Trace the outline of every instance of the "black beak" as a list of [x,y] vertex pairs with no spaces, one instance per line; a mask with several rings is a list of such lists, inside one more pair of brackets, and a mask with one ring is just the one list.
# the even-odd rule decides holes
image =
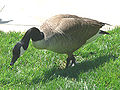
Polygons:
[[12,62],[11,61],[10,66],[13,66],[15,64]]
[[15,62],[16,62],[19,57],[17,57],[13,56],[12,59],[11,64],[10,62],[10,66],[13,66]]

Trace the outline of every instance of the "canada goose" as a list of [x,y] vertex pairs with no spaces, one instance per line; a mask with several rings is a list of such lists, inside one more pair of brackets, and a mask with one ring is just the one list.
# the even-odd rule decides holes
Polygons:
[[25,34],[21,40],[21,41],[16,44],[13,49],[13,56],[10,64],[12,67],[16,61],[27,49],[28,48],[30,39],[32,40],[32,43],[35,48],[41,49],[45,49],[53,51],[59,53],[63,54],[67,54],[68,56],[66,66],[67,68],[69,65],[71,59],[72,61],[70,65],[70,66],[77,63],[75,63],[75,58],[73,54],[73,52],[80,48],[83,45],[92,41],[98,37],[99,36],[103,34],[110,34],[104,31],[100,30],[100,28],[106,24],[98,21],[87,18],[77,17],[79,16],[66,14],[60,14],[62,15],[57,15],[52,17],[44,22],[39,29],[35,27],[30,28]]

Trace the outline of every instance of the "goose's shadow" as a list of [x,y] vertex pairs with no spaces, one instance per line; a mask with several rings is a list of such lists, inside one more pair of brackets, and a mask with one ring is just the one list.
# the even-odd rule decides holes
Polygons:
[[35,83],[39,83],[40,80],[42,80],[42,82],[46,82],[54,79],[60,76],[61,77],[75,78],[77,80],[80,73],[83,73],[93,69],[98,68],[98,67],[106,62],[108,62],[111,60],[109,59],[114,59],[115,61],[115,57],[111,55],[107,55],[109,56],[102,56],[97,58],[93,60],[87,60],[83,62],[79,63],[77,63],[77,65],[73,67],[68,67],[70,68],[64,69],[56,68],[54,67],[44,72],[44,77],[41,78],[39,77],[34,78],[33,81]]

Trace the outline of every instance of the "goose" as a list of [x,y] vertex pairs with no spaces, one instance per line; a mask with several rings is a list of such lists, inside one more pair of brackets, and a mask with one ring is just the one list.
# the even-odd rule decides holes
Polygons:
[[15,65],[14,64],[17,60],[27,49],[29,45],[30,39],[31,39],[33,46],[38,49],[44,49],[52,51],[58,53],[63,54],[67,54],[68,56],[66,66],[66,68],[73,65],[73,64],[76,65],[75,56],[74,58],[73,52],[80,48],[82,46],[94,40],[98,37],[104,34],[110,34],[107,32],[100,29],[107,24],[108,25],[110,25],[106,23],[100,22],[99,21],[87,18],[80,17],[75,15],[65,14],[61,14],[53,16],[45,21],[40,27],[41,28],[32,27],[28,30],[26,32],[22,39],[14,46],[13,50],[13,54],[12,59],[10,65],[11,66]]

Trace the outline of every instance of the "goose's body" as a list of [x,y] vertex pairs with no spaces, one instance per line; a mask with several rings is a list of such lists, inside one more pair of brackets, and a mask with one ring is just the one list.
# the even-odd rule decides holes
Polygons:
[[[73,55],[73,52],[80,48],[80,47],[86,43],[88,43],[93,40],[97,38],[99,35],[103,34],[107,34],[109,33],[100,30],[100,28],[106,24],[95,20],[94,20],[86,18],[78,17],[79,16],[64,14],[66,15],[57,15],[52,17],[44,22],[42,26],[41,25],[40,30],[36,28],[32,28],[26,32],[26,33],[20,42],[23,44],[23,49],[26,50],[29,44],[29,40],[32,39],[33,46],[36,48],[41,49],[45,49],[53,51],[58,53],[67,54],[68,56],[67,61],[67,65],[65,66],[68,66],[70,60],[74,61],[72,63],[72,64],[75,63],[75,59]],[[17,47],[17,45],[16,45],[13,50],[13,52],[15,51],[15,47]]]
[[72,53],[79,48],[84,44],[85,44],[88,39],[95,35],[104,24],[100,22],[93,20],[85,18],[83,18],[73,15],[59,15],[55,16],[51,18],[44,22],[40,29],[41,30],[42,30],[45,36],[46,37],[42,40],[35,42],[33,41],[34,48],[35,47],[39,49],[46,49],[59,53],[64,53],[69,54],[67,53]]

